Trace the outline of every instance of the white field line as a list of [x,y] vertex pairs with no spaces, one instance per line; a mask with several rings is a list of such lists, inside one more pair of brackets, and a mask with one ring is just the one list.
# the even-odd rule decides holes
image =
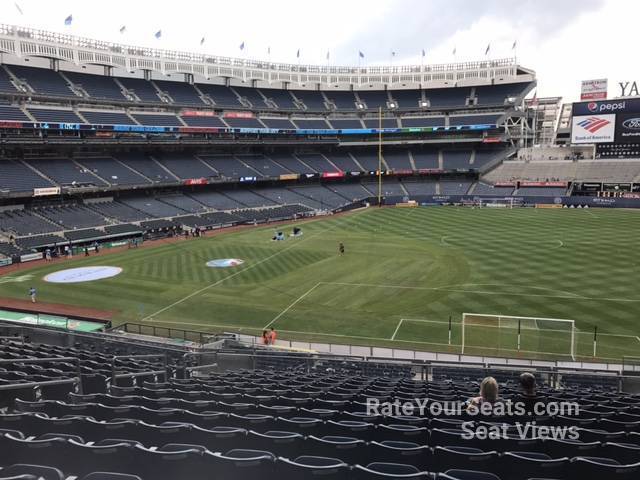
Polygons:
[[308,290],[308,291],[301,295],[293,302],[282,311],[267,324],[263,328],[264,331],[273,324],[282,316],[288,311],[295,305],[311,293],[314,289],[318,287],[321,283],[319,282]]
[[[528,243],[534,245],[538,245],[545,248],[552,249],[562,248],[564,245],[563,241],[559,239],[546,239],[542,240],[534,240],[524,243]],[[440,243],[442,246],[463,248],[468,245],[457,246],[459,245],[453,245],[447,241],[452,235],[445,235],[440,237]],[[496,243],[504,242],[511,243],[514,241],[511,239],[504,240],[494,239],[493,242]],[[558,244],[550,247],[546,247],[541,243],[547,242],[556,242]],[[521,239],[519,243],[522,243]]]
[[462,289],[457,289],[438,287],[422,287],[398,285],[373,284],[359,283],[330,282],[320,282],[324,284],[344,286],[370,287],[373,288],[391,288],[415,290],[442,291],[477,294],[509,296],[530,297],[555,298],[562,299],[574,299],[600,301],[623,302],[640,302],[640,299],[610,298],[589,297],[576,295],[575,296],[559,295],[550,295],[523,293],[510,293],[468,290]]
[[395,330],[390,339],[391,340],[393,341],[401,326],[403,322],[403,319],[400,319]]
[[[432,320],[424,319],[406,318],[401,319],[406,322],[430,323],[445,324],[449,324],[448,320],[446,321]],[[459,322],[452,322],[452,325],[457,324],[462,324]]]
[[537,290],[554,292],[555,294],[560,293],[564,295],[572,296],[580,299],[580,295],[575,293],[570,292],[546,287],[541,287],[524,285],[510,284],[503,284],[481,283],[466,283],[464,284],[457,284],[443,285],[436,288],[441,289],[439,290],[451,288],[474,287],[487,287],[510,288],[520,288],[532,290]]
[[[600,337],[611,337],[630,338],[634,339],[640,342],[640,336],[631,335],[625,334],[618,334],[602,333],[598,333],[597,336]],[[585,331],[576,331],[577,336],[578,335],[588,335],[590,338],[593,337],[593,332]]]
[[143,321],[149,321],[155,316],[168,310],[205,291],[223,283],[224,282],[280,255],[294,248],[304,241],[325,233],[339,226],[342,222],[338,221],[331,227],[323,230],[301,240],[296,242],[288,247],[284,248],[265,258],[249,265],[242,269],[215,282],[195,291],[165,307],[141,319]]
[[[467,324],[467,328],[468,327],[495,328],[505,330],[517,330],[517,326],[509,327],[505,326],[493,325],[471,324]],[[448,324],[448,321],[439,321],[423,319],[402,319],[403,321],[408,322],[425,323]],[[560,332],[569,333],[571,332],[566,330],[548,329],[542,329],[523,326],[520,328],[523,330],[533,330],[541,332]],[[452,326],[462,326],[462,322],[452,322]],[[627,336],[625,335],[619,335],[622,336]]]

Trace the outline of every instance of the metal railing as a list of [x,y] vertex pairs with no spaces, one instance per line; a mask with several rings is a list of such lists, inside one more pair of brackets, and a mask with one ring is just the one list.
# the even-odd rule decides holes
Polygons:
[[67,363],[74,362],[76,369],[76,376],[71,378],[67,378],[56,380],[38,382],[20,383],[5,385],[0,385],[0,391],[23,388],[27,388],[31,386],[37,387],[45,385],[52,385],[70,383],[77,383],[78,392],[82,395],[82,376],[79,357],[50,357],[48,358],[29,358],[7,359],[0,359],[0,365],[20,363],[27,364],[37,364],[54,362]]
[[[167,353],[161,354],[128,355],[120,355],[112,357],[112,362],[111,369],[112,373],[111,378],[111,383],[113,386],[117,386],[117,380],[124,378],[134,378],[149,375],[160,375],[164,376],[164,381],[166,381],[169,377]],[[157,359],[161,359],[163,363],[163,370],[153,370],[141,372],[123,373],[117,373],[117,365],[118,361],[127,359],[125,360]]]

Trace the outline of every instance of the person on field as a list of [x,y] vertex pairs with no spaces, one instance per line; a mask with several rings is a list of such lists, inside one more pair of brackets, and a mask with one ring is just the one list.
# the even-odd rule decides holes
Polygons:
[[36,289],[33,287],[32,286],[29,290],[29,295],[31,299],[32,303],[36,303]]
[[341,241],[339,244],[339,253],[341,256],[344,255],[345,251],[345,247],[343,243]]
[[274,328],[275,327],[271,327],[269,334],[269,344],[271,345],[275,345],[277,334]]
[[89,255],[89,250],[87,246],[86,245],[84,249],[85,257],[88,257]]

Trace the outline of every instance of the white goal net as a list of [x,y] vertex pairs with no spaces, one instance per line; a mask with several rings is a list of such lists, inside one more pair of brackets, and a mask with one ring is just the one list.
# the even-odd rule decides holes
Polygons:
[[479,208],[507,208],[511,209],[515,207],[522,207],[523,203],[521,199],[512,197],[505,198],[479,198],[478,203]]
[[461,352],[475,355],[484,354],[507,355],[516,355],[520,352],[528,355],[551,356],[575,359],[576,349],[576,330],[574,320],[479,314],[463,313],[461,329]]

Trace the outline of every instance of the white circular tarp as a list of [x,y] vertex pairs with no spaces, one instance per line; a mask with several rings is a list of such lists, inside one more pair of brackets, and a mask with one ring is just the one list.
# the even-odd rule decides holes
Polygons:
[[227,259],[217,259],[208,261],[206,264],[207,267],[220,268],[226,268],[238,266],[244,263],[244,260],[235,258],[229,258]]
[[45,276],[44,281],[52,283],[76,283],[94,281],[113,277],[118,275],[122,272],[122,268],[110,266],[89,266],[63,270],[51,273]]

